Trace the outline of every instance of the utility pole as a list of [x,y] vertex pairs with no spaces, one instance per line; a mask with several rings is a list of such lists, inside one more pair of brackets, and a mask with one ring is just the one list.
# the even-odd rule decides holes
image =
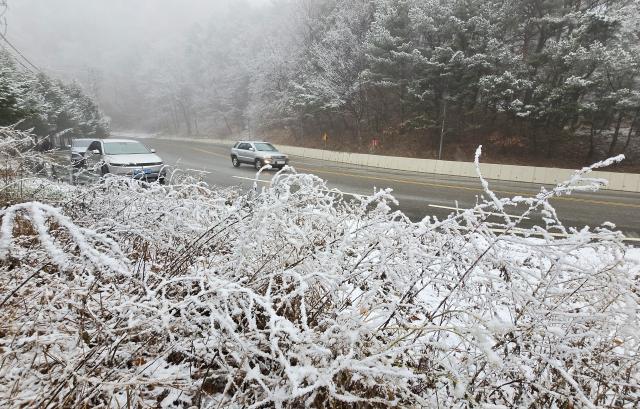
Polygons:
[[443,95],[444,102],[443,109],[440,138],[439,149],[438,160],[441,160],[442,156],[443,142],[445,130],[445,124],[446,116],[447,104],[448,96],[446,90]]

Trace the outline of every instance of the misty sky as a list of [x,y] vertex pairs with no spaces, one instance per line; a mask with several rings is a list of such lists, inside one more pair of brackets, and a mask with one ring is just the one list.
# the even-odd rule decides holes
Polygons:
[[[237,0],[31,0],[9,0],[9,9],[7,13],[7,36],[32,62],[51,74],[67,79],[77,78],[82,82],[89,68],[100,68],[106,71],[117,71],[118,64],[125,64],[129,59],[142,54],[147,50],[160,45],[178,41],[193,24],[205,21],[229,2],[239,3]],[[251,4],[263,3],[269,0],[250,0]]]

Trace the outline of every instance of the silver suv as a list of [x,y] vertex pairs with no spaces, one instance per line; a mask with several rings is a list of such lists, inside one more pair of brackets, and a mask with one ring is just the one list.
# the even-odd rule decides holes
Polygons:
[[103,140],[93,140],[89,145],[85,154],[86,168],[94,171],[103,176],[108,173],[140,179],[148,181],[157,181],[164,183],[166,175],[166,168],[161,158],[155,154],[155,150],[147,148],[144,144],[134,140],[122,139],[105,139]]
[[278,151],[272,144],[261,141],[240,141],[235,143],[231,150],[231,160],[234,167],[238,167],[243,163],[254,165],[256,169],[260,169],[264,166],[268,165],[280,169],[287,165],[289,161],[288,156]]

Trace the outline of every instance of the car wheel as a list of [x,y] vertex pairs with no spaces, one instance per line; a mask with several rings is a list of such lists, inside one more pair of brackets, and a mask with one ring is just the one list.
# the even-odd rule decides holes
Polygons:
[[109,173],[109,169],[107,165],[103,165],[101,168],[101,175],[104,176]]
[[262,160],[258,159],[256,159],[255,163],[255,167],[258,171],[259,170],[264,166]]
[[234,167],[239,167],[241,164],[236,156],[232,156],[232,163]]

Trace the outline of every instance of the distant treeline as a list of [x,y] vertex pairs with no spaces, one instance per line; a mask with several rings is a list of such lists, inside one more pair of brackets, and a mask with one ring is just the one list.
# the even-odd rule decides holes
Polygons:
[[145,106],[157,125],[167,130],[193,134],[285,130],[297,139],[318,138],[325,132],[346,145],[365,146],[372,138],[400,140],[405,134],[434,145],[444,134],[448,143],[479,136],[543,155],[552,153],[556,144],[576,137],[591,148],[584,159],[593,159],[595,146],[606,143],[605,154],[623,151],[638,134],[640,105],[640,33],[638,1],[618,0],[518,0],[508,1],[460,0],[282,0],[256,10],[241,1],[214,17],[208,25],[196,27],[176,52],[164,52],[141,78],[138,89],[146,93]]
[[88,96],[77,83],[68,84],[51,78],[43,73],[31,71],[20,66],[8,51],[0,48],[0,126],[13,126],[21,130],[29,130],[38,137],[43,137],[38,146],[59,145],[73,137],[103,137],[108,134],[109,124],[92,97]]

